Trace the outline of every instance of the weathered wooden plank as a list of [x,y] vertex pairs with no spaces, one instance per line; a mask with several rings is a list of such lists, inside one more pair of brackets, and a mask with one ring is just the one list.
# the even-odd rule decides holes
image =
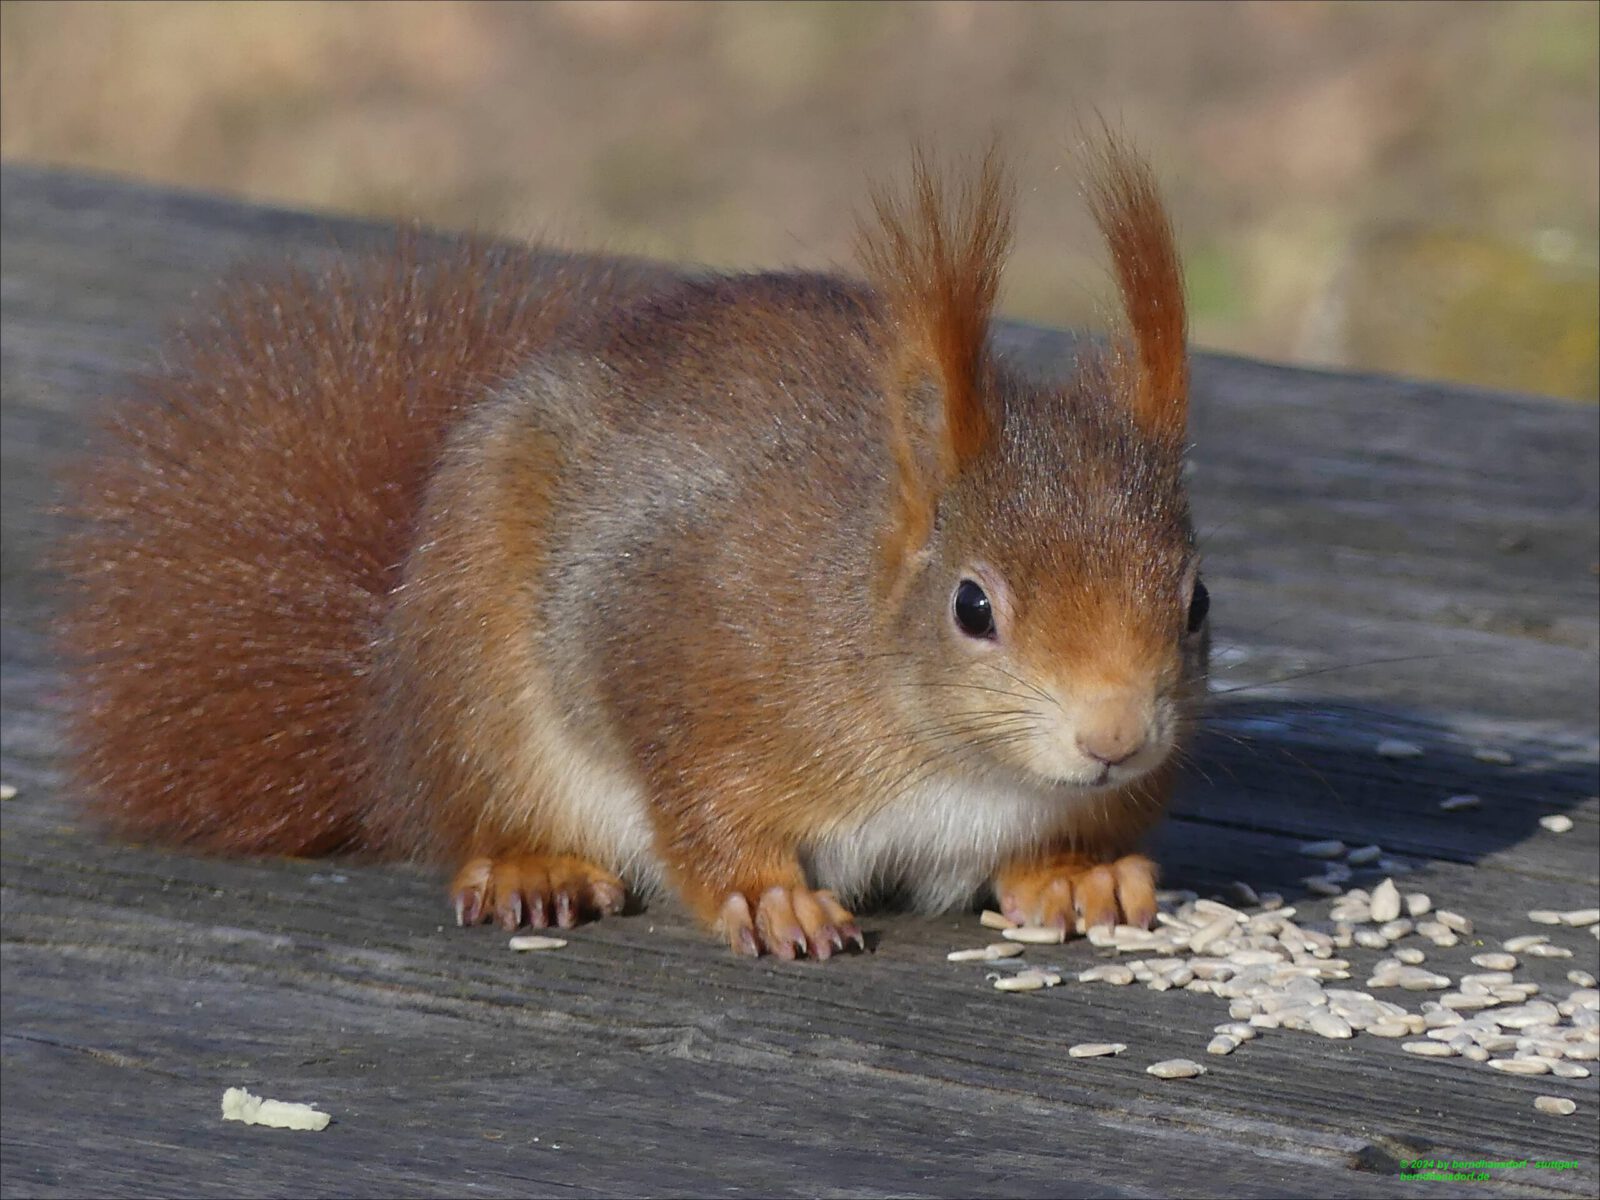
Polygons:
[[[1197,1053],[1222,1015],[1214,998],[1087,985],[1006,998],[942,954],[980,939],[972,918],[872,917],[875,953],[825,965],[734,962],[666,906],[579,932],[566,951],[533,959],[510,955],[496,932],[444,930],[437,883],[412,870],[287,862],[222,862],[118,845],[81,828],[60,801],[49,660],[39,636],[50,609],[40,558],[54,532],[37,510],[55,462],[79,440],[83,407],[147,357],[162,325],[232,262],[266,253],[324,254],[372,235],[367,227],[94,179],[8,167],[0,181],[3,203],[3,538],[0,769],[25,792],[1,808],[5,1195],[145,1194],[177,1190],[246,1194],[635,1195],[729,1192],[849,1195],[1149,1195],[1195,1186],[1232,1195],[1459,1193],[1396,1179],[1393,1160],[1409,1146],[1460,1157],[1550,1155],[1578,1160],[1577,1171],[1500,1174],[1489,1194],[1586,1194],[1596,1186],[1595,1081],[1522,1080],[1401,1054],[1394,1043],[1271,1033],[1189,1083],[1158,1083],[1141,1072],[1153,1058]],[[1419,866],[1404,881],[1475,917],[1483,943],[1526,929],[1526,909],[1594,903],[1597,820],[1595,765],[1597,412],[1544,401],[1203,357],[1197,370],[1196,491],[1222,640],[1219,688],[1317,670],[1295,685],[1225,696],[1160,849],[1172,883],[1209,889],[1238,877],[1290,890],[1311,865],[1293,852],[1302,835],[1379,842]],[[281,1098],[318,1098],[339,1117],[325,1135],[292,1135],[220,1125],[220,1089],[239,1082]],[[1593,938],[1565,933],[1579,958],[1528,963],[1526,975],[1554,989],[1574,962],[1596,969]],[[1062,338],[1013,328],[1012,351],[1037,365],[1064,359]],[[1066,1060],[1065,1045],[1108,1037],[1135,1048],[1118,1061]],[[1372,757],[1381,736],[1408,736],[1431,752],[1404,764]],[[1532,1112],[1539,1090],[1578,1097],[1583,1112],[1564,1121]],[[1440,815],[1437,799],[1466,789],[1486,797],[1478,814]],[[1479,764],[1468,751],[1487,741],[1515,750],[1514,767]],[[1578,827],[1558,837],[1535,825],[1546,811],[1569,811]],[[1470,941],[1429,958],[1454,973],[1478,947]],[[1093,961],[1086,945],[1036,956],[1067,967]]]
[[[1342,1170],[1345,1156],[1378,1137],[1447,1146],[1453,1154],[1572,1155],[1574,1131],[1532,1113],[1531,1096],[1542,1090],[1589,1097],[1592,1086],[1504,1079],[1479,1068],[1407,1058],[1393,1042],[1333,1042],[1276,1032],[1213,1064],[1198,1096],[1141,1075],[1146,1061],[1200,1050],[1224,1007],[1214,998],[1085,985],[1031,997],[1000,997],[984,984],[981,969],[943,963],[943,951],[978,939],[971,917],[926,921],[893,916],[868,922],[879,939],[874,956],[833,964],[741,964],[714,952],[673,913],[601,924],[573,935],[568,951],[531,958],[508,953],[498,932],[439,930],[438,893],[404,872],[311,864],[235,864],[90,843],[74,830],[39,830],[29,853],[14,854],[8,827],[6,870],[8,1032],[38,1056],[56,1041],[162,1087],[176,1081],[191,1126],[163,1134],[179,1146],[211,1145],[210,1112],[225,1083],[257,1080],[322,1098],[347,1121],[368,1120],[405,1096],[440,1114],[438,1087],[494,1129],[507,1104],[548,1112],[544,1082],[599,1070],[618,1091],[595,1105],[659,1118],[685,1094],[682,1076],[660,1093],[633,1077],[658,1057],[714,1067],[706,1086],[744,1107],[770,1092],[793,1099],[832,1080],[838,1087],[825,1108],[871,1096],[900,1114],[926,1103],[924,1134],[961,1119],[995,1143],[989,1153],[1079,1157],[1085,1122],[1107,1143],[1108,1165],[1088,1178],[1154,1186],[1160,1178],[1115,1170],[1130,1143],[1189,1126],[1216,1149],[1273,1142],[1285,1175],[1265,1168],[1245,1194],[1279,1194],[1295,1171]],[[1526,928],[1503,908],[1508,877],[1443,865],[1417,885],[1477,916],[1485,939]],[[1216,833],[1202,851],[1230,871],[1282,852],[1263,835]],[[1065,1060],[1061,1049],[1075,1040],[1126,1040],[1137,1052],[1114,1062]],[[850,1135],[899,1157],[915,1152],[916,1125],[898,1132],[878,1126]],[[932,1164],[950,1186],[916,1194],[968,1194],[978,1185],[957,1156]],[[1077,968],[1094,960],[1086,945],[1038,951],[1036,961]],[[1553,986],[1570,961],[1530,963],[1530,976]],[[1442,970],[1464,970],[1472,946],[1433,954]],[[745,1134],[765,1154],[788,1133],[768,1129]],[[1562,934],[1594,969],[1593,938]],[[527,1100],[497,1098],[521,1079],[537,1082]],[[78,871],[62,879],[58,863],[83,846]],[[1290,1190],[1356,1193],[1331,1180]],[[915,1187],[898,1178],[877,1181],[887,1191]],[[297,1026],[293,1011],[307,1004],[316,1015]],[[488,1096],[468,1100],[469,1078]],[[20,975],[25,999],[9,998]]]

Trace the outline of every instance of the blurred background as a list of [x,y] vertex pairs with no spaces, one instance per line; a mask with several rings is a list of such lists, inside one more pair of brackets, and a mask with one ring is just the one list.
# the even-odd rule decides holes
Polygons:
[[617,0],[606,3],[9,3],[0,4],[0,152],[8,159],[105,171],[302,207],[397,215],[723,267],[845,264],[867,178],[895,174],[913,137],[954,152],[975,150],[997,129],[1009,142],[1022,188],[1020,240],[1002,305],[1009,315],[1054,326],[1093,324],[1109,288],[1069,163],[1081,116],[1097,109],[1148,153],[1167,187],[1187,259],[1198,345],[1272,360],[1439,378],[1593,401],[1599,392],[1600,6],[1592,2],[1282,3],[711,3]]

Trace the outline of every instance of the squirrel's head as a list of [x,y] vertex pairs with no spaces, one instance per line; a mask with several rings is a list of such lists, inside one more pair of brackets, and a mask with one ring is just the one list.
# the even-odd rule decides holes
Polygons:
[[897,477],[893,513],[880,550],[879,598],[892,636],[915,648],[908,692],[919,734],[954,765],[1001,765],[1048,784],[1088,788],[1125,785],[1165,761],[1176,745],[1207,664],[1207,605],[1183,484],[1188,379],[1184,298],[1172,233],[1149,171],[1139,160],[1108,139],[1090,189],[1095,215],[1110,248],[1130,329],[1108,351],[1083,354],[1075,380],[1055,387],[1024,381],[992,360],[989,321],[1010,233],[1006,187],[994,153],[953,202],[924,160],[916,161],[909,201],[877,198],[877,225],[862,238],[863,259],[883,299],[892,348],[886,374]]

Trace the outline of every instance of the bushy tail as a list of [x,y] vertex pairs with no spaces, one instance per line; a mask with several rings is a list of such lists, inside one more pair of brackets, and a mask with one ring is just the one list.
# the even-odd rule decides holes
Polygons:
[[78,781],[96,811],[122,832],[219,852],[308,854],[385,848],[361,822],[374,765],[354,734],[367,693],[373,649],[434,458],[454,418],[580,303],[591,302],[617,281],[554,264],[529,250],[406,235],[390,251],[317,275],[287,269],[222,289],[208,315],[178,330],[162,365],[109,413],[94,450],[69,473],[66,512],[75,523],[60,562],[72,592],[59,631],[71,695],[69,729]]

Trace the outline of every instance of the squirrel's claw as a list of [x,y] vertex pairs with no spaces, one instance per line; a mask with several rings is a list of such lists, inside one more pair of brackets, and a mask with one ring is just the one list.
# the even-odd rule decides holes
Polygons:
[[1073,930],[1081,916],[1085,929],[1122,923],[1146,928],[1153,922],[1157,908],[1155,890],[1157,867],[1145,855],[1126,855],[1109,861],[1076,854],[1062,854],[1002,871],[995,884],[1003,914],[1020,923]]
[[458,925],[469,926],[493,920],[508,931],[527,924],[535,928],[546,928],[553,924],[568,930],[584,920],[621,912],[627,898],[623,881],[594,864],[572,856],[527,854],[495,859],[481,858],[471,859],[457,873],[450,888]]
[[734,954],[754,958],[765,952],[788,961],[805,955],[823,961],[852,944],[864,950],[864,939],[851,914],[828,892],[774,885],[761,892],[753,909],[745,892],[730,893],[720,910],[720,924]]

